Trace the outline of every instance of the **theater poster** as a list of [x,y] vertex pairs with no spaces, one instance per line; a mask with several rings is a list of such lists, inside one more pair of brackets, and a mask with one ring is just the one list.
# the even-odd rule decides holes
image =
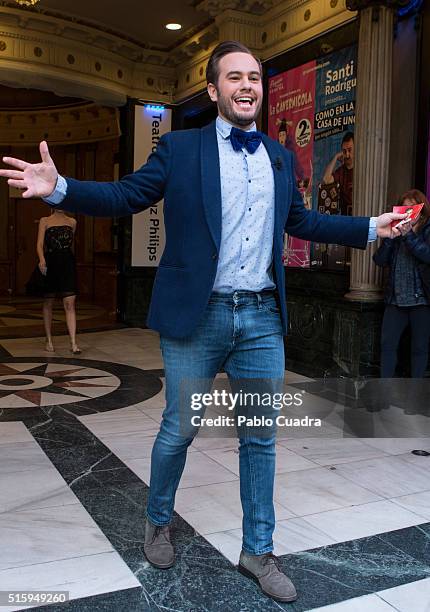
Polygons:
[[[318,209],[318,198],[326,167],[337,152],[341,151],[341,142],[345,132],[354,132],[357,56],[357,46],[353,45],[269,78],[269,95],[268,130],[269,136],[277,140],[295,155],[295,180],[303,199],[304,207]],[[321,266],[323,262],[327,265],[327,253],[331,251],[324,245],[312,245],[306,241],[285,235],[284,265],[294,267]],[[345,257],[345,253],[332,252],[333,258]]]
[[[313,136],[315,89],[315,60],[306,64],[290,70],[274,77],[269,80],[269,99],[268,132],[270,137],[277,140],[295,155],[295,179],[302,195],[305,207],[312,208],[312,188]],[[284,250],[284,265],[294,267],[310,267],[310,242],[286,235]]]

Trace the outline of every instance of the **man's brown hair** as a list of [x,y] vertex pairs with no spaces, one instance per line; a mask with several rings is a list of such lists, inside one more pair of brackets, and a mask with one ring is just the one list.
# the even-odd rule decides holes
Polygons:
[[262,76],[262,65],[260,60],[254,56],[254,54],[243,44],[237,41],[224,41],[217,45],[212,52],[206,68],[206,79],[208,84],[211,83],[217,86],[219,75],[219,63],[222,57],[231,53],[237,53],[237,52],[249,54],[256,60],[259,66],[260,73]]

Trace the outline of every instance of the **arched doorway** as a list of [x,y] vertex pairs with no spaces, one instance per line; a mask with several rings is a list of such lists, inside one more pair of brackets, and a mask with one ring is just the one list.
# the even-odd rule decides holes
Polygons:
[[[0,137],[2,154],[35,161],[39,160],[37,142],[44,138],[48,141],[52,155],[60,172],[65,175],[85,180],[113,180],[117,175],[117,160],[119,144],[119,132],[116,109],[99,107],[84,100],[60,97],[50,92],[9,88],[0,85],[0,124],[2,128]],[[25,286],[37,262],[36,243],[39,219],[50,214],[49,208],[41,200],[22,200],[19,190],[10,189],[5,181],[0,181],[0,336],[7,337],[26,335],[39,335],[43,329],[41,325],[40,300],[30,299],[25,295]],[[117,225],[114,219],[93,218],[77,215],[77,229],[75,243],[79,288],[78,319],[80,328],[95,328],[115,323],[117,316]],[[54,331],[64,330],[62,307],[59,303],[55,318]]]

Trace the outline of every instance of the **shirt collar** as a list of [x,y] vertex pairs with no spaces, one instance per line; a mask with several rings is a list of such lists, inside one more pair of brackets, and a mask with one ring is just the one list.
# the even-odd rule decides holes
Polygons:
[[[222,137],[225,139],[229,138],[232,126],[232,125],[223,119],[219,116],[218,116],[216,120],[216,127],[217,131],[220,135]],[[251,127],[248,131],[256,131],[256,126],[255,122],[254,122]]]

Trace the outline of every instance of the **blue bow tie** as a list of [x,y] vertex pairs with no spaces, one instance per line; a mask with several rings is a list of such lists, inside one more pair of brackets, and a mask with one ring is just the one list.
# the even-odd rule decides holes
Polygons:
[[232,146],[235,151],[240,151],[244,146],[250,154],[254,153],[262,142],[262,136],[261,132],[255,131],[246,131],[239,129],[233,126],[230,133],[230,138]]

